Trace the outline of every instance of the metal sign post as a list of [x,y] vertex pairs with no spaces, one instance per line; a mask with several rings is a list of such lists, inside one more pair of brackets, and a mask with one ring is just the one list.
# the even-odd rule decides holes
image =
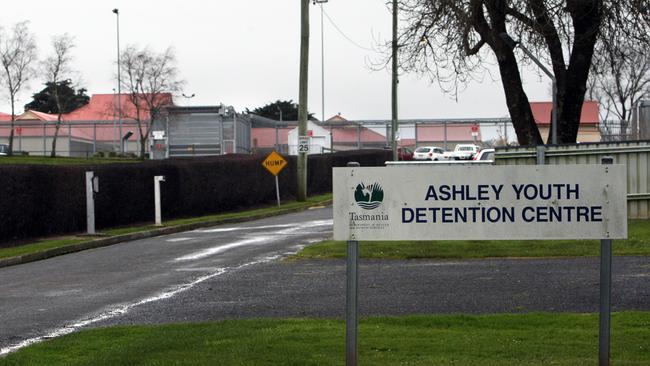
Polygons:
[[277,204],[278,208],[279,208],[281,204],[280,203],[279,183],[278,177],[279,176],[275,175],[275,180],[276,194]]
[[[599,366],[610,366],[610,353],[611,309],[611,289],[612,275],[611,271],[612,263],[612,239],[601,239],[601,246],[600,271],[600,295],[599,318]],[[613,159],[610,155],[601,158],[601,164],[608,165],[613,164]]]
[[358,363],[358,303],[358,278],[359,242],[351,240],[347,242],[347,265],[346,276],[347,280],[346,289],[347,287],[346,296],[346,366],[356,366]]
[[165,181],[165,176],[154,176],[154,182],[155,216],[155,226],[162,226],[161,217],[161,202],[160,183]]
[[[358,282],[359,242],[351,239],[347,241],[346,281],[346,366],[356,366],[358,363],[358,304]],[[348,162],[347,167],[358,167],[361,165],[356,162]]]
[[280,205],[280,199],[279,186],[278,175],[283,168],[287,165],[287,161],[280,155],[276,151],[272,151],[262,163],[262,164],[269,172],[275,176],[276,195],[278,208]]

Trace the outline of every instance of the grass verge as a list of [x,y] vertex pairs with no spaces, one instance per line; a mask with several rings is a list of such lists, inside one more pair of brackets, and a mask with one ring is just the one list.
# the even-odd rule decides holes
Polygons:
[[[305,202],[290,201],[283,203],[279,209],[276,204],[250,210],[190,218],[172,220],[165,222],[163,226],[159,227],[151,225],[145,225],[115,228],[103,230],[101,232],[101,239],[109,238],[120,235],[132,234],[140,232],[150,231],[155,229],[203,223],[214,223],[216,226],[221,220],[244,219],[248,217],[257,217],[271,215],[289,210],[310,207],[320,202],[331,200],[331,194],[326,194],[309,197]],[[0,259],[38,253],[53,249],[89,242],[95,239],[95,237],[81,236],[68,236],[61,238],[44,239],[36,242],[13,247],[4,248],[0,249]]]
[[[336,320],[292,319],[261,320],[238,320],[210,323],[115,327],[82,331],[25,348],[0,360],[0,365],[191,365],[344,365],[344,322]],[[359,341],[359,363],[365,365],[471,365],[475,366],[532,365],[596,365],[598,358],[598,316],[594,314],[562,314],[533,313],[524,314],[381,317],[361,319]],[[650,312],[625,312],[612,314],[612,364],[631,366],[650,365]]]
[[[398,242],[390,241],[372,241],[360,243],[360,257],[365,258],[388,259],[447,258],[451,259],[470,258],[509,257],[554,257],[597,256],[600,252],[600,242],[596,240],[535,240],[531,241],[509,240],[502,241],[402,241]],[[630,220],[628,224],[628,239],[613,241],[613,255],[650,255],[650,220]],[[289,259],[311,259],[346,258],[346,242],[329,240],[314,244],[307,247]]]

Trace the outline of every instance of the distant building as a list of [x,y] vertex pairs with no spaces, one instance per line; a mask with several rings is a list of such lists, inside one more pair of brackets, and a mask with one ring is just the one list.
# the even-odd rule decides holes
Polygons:
[[[124,152],[139,153],[139,131],[134,118],[140,117],[145,131],[151,113],[145,105],[141,105],[139,111],[131,101],[128,94],[122,94],[118,103],[118,96],[114,94],[94,94],[87,105],[81,107],[70,113],[62,115],[62,123],[57,136],[57,155],[64,156],[76,156],[81,157],[90,156],[100,151],[108,152],[113,151],[118,152],[121,140],[128,132],[132,132],[129,138],[124,140]],[[29,110],[16,117],[14,133],[14,150],[27,152],[31,155],[49,155],[56,128],[55,127],[58,115]],[[0,115],[0,143],[7,143],[10,132],[10,117]],[[173,105],[172,95],[168,93],[161,93],[160,97],[164,104]],[[121,123],[117,105],[121,104],[122,113]]]
[[[597,101],[584,101],[582,108],[577,139],[577,142],[597,142],[601,141],[601,135],[599,126],[600,122],[599,111],[599,106]],[[534,118],[542,138],[545,142],[547,140],[551,126],[552,102],[532,102],[530,103]]]
[[150,139],[152,159],[161,159],[173,157],[211,156],[238,153],[248,155],[251,151],[251,122],[248,116],[236,113],[233,107],[222,106],[203,106],[191,107],[171,106],[165,109],[165,117],[158,120],[152,129]]

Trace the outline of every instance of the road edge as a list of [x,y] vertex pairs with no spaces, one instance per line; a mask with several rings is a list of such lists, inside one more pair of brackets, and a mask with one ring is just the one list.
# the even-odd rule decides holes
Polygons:
[[275,212],[260,214],[255,214],[244,217],[216,219],[195,223],[178,225],[133,233],[113,236],[106,238],[93,239],[93,240],[61,247],[49,249],[39,252],[12,257],[0,259],[0,268],[18,265],[47,259],[58,256],[117,244],[128,241],[143,239],[172,234],[196,229],[227,224],[246,222],[291,213],[303,211],[320,206],[327,206],[332,204],[332,199],[322,201],[301,207],[286,209],[281,209]]

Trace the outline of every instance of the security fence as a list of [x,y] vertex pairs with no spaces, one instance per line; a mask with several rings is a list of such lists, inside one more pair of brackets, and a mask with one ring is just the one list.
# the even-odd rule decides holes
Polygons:
[[[600,164],[602,156],[613,156],[615,164],[624,164],[627,168],[628,218],[645,219],[650,218],[650,141],[644,141],[629,141],[555,145],[548,145],[545,151],[545,163],[553,165],[589,164]],[[496,149],[495,164],[500,165],[527,165],[536,163],[536,149],[532,147],[504,147]]]
[[[78,121],[64,122],[56,133],[56,121],[15,121],[13,146],[14,154],[43,155],[50,155],[53,141],[56,134],[56,154],[60,156],[81,157],[89,157],[99,154],[118,154],[122,151],[126,154],[140,155],[139,130],[136,122],[130,120],[121,122],[117,121]],[[9,122],[7,122],[0,125],[0,143],[7,145],[11,130]],[[143,131],[147,127],[143,125]],[[120,148],[123,143],[123,150]]]

